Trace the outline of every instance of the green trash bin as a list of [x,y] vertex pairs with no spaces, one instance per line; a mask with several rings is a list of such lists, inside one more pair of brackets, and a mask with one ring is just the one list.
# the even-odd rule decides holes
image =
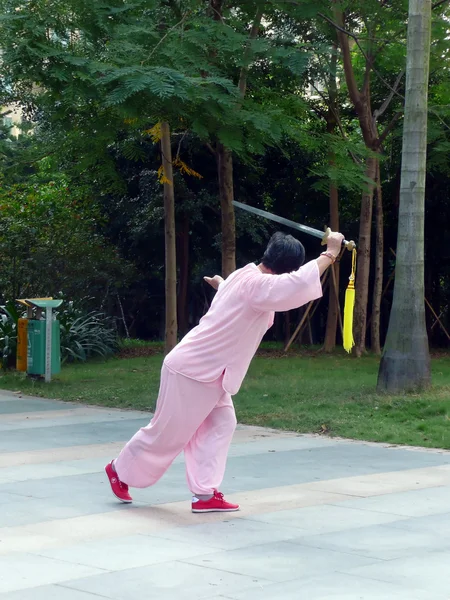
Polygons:
[[37,318],[33,318],[28,321],[28,341],[27,364],[27,374],[35,376],[45,376],[45,380],[49,383],[52,375],[58,374],[61,370],[60,329],[60,325],[58,321],[53,318],[53,309],[61,306],[62,300],[46,300],[26,299],[37,311]]

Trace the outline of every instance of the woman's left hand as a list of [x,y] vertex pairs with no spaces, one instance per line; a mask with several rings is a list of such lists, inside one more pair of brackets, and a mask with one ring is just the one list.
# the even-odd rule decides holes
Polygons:
[[204,279],[208,284],[216,290],[217,290],[220,284],[224,281],[222,277],[216,274],[213,278],[205,276]]

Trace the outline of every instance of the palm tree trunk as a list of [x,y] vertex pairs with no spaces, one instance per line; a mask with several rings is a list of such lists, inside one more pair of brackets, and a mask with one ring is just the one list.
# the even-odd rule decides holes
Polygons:
[[161,140],[162,162],[165,177],[167,181],[164,184],[164,207],[165,239],[165,311],[166,315],[165,336],[165,350],[166,354],[174,348],[177,342],[177,306],[176,283],[177,278],[176,267],[176,245],[175,222],[174,195],[172,160],[170,128],[168,122],[161,122]]
[[426,388],[430,383],[430,360],[425,318],[424,291],[424,217],[427,140],[427,117],[432,0],[410,0],[409,7],[405,109],[402,156],[402,163],[395,286],[386,343],[380,366],[377,390],[395,393]]

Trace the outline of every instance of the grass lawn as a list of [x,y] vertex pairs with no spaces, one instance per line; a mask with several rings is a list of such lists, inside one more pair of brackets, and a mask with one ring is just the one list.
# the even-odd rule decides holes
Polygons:
[[[312,432],[372,441],[445,448],[450,449],[450,357],[438,357],[433,360],[433,388],[425,393],[400,397],[383,397],[374,393],[379,359],[369,356],[359,360],[342,355],[287,355],[269,353],[255,358],[240,393],[234,398],[239,422],[301,432]],[[112,407],[146,410],[153,410],[158,388],[162,356],[156,349],[153,355],[76,364],[64,367],[62,373],[49,385],[29,380],[21,375],[7,374],[0,376],[0,388],[46,397]]]

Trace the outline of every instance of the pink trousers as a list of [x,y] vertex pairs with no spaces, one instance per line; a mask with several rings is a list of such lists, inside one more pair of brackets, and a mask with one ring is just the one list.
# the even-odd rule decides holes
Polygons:
[[193,494],[206,495],[219,488],[223,480],[229,448],[236,425],[236,416],[231,396],[222,389],[222,378],[212,383],[202,383],[175,373],[163,366],[161,374],[160,388],[154,416],[149,425],[139,430],[124,448],[114,463],[119,479],[132,487],[143,488],[155,484],[164,474],[177,456],[184,450],[188,485]]

